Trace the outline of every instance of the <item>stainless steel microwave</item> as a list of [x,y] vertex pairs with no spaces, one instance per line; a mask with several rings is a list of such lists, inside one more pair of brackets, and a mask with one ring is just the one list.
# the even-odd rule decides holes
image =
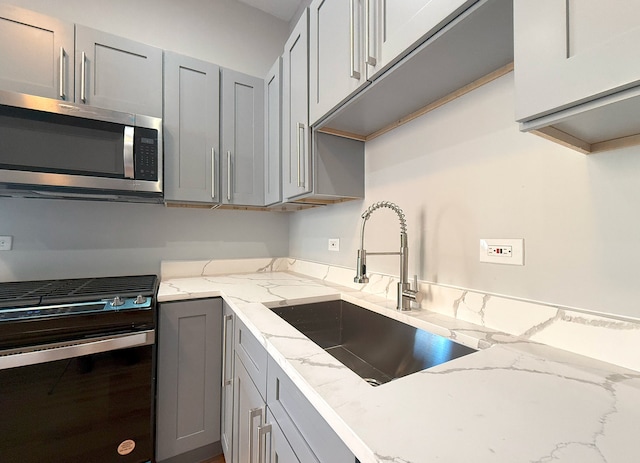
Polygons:
[[41,197],[146,202],[163,202],[163,188],[162,120],[154,117],[118,112],[29,95],[0,91],[0,196]]

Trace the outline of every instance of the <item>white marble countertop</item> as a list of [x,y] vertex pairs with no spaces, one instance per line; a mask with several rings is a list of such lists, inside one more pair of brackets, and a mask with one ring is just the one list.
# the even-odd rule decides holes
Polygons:
[[[264,272],[260,273],[168,279],[161,282],[158,297],[159,302],[208,297],[222,296],[345,443],[362,463],[376,462],[413,463],[441,461],[446,462],[509,462],[634,463],[640,461],[640,440],[637,435],[640,424],[640,373],[427,311],[396,312],[392,301],[304,276],[287,272]],[[266,307],[339,298],[481,350],[475,353],[373,388]]]

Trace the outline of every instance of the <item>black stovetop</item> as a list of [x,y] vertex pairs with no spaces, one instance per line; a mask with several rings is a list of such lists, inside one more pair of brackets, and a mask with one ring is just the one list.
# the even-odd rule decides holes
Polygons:
[[155,295],[157,287],[157,277],[153,275],[141,275],[139,276],[127,276],[50,280],[26,281],[0,283],[0,308],[7,307],[18,307],[80,302],[90,301],[118,296],[123,297],[135,297],[139,295],[150,297]]

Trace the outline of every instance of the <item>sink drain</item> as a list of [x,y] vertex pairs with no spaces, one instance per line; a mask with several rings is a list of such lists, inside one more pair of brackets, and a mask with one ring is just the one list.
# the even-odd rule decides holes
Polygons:
[[372,386],[376,387],[381,385],[382,383],[379,381],[373,378],[363,378],[364,380]]

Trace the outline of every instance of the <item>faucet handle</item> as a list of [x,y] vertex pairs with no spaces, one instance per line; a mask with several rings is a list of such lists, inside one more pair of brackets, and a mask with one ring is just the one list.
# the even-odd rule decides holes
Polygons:
[[423,299],[423,294],[419,292],[419,287],[418,283],[417,274],[414,274],[413,281],[413,286],[412,290],[414,294],[414,298],[413,299],[416,303],[420,304]]

